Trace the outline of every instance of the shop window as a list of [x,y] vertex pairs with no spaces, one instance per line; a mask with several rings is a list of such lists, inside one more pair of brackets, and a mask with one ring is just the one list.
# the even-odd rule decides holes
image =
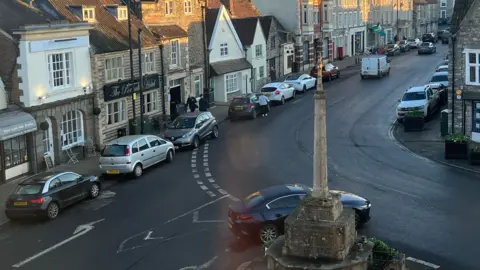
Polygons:
[[153,112],[157,110],[157,91],[153,91],[143,95],[144,97],[144,101],[143,99],[144,104],[144,108],[143,109],[145,113],[148,113]]
[[473,115],[472,120],[473,118],[472,131],[475,132],[480,133],[480,102],[474,102],[473,111]]
[[118,101],[107,104],[107,124],[109,125],[118,123],[122,122],[126,120],[126,101],[124,100],[120,100],[122,101]]
[[71,111],[63,115],[61,123],[62,150],[68,149],[70,148],[84,143],[83,117],[82,112],[77,110]]
[[23,135],[18,137],[12,138],[3,142],[5,165],[6,169],[20,165],[20,164],[28,162],[26,135]]

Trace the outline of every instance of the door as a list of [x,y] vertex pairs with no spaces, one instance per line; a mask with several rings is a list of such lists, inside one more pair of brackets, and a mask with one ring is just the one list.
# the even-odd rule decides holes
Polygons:
[[207,124],[208,116],[205,115],[207,114],[202,113],[196,118],[195,127],[197,130],[197,135],[198,133],[200,137],[203,138],[207,135],[208,131],[208,126]]
[[284,221],[292,211],[293,212],[296,207],[300,201],[300,195],[289,195],[287,196],[281,197],[274,200],[267,204],[266,207],[268,209],[264,215],[267,220],[274,221],[278,228],[283,232],[284,228]]
[[53,135],[53,130],[52,123],[49,117],[44,120],[48,123],[48,129],[44,131],[43,136],[44,155],[48,155],[52,159],[52,163],[55,164],[54,158],[54,154]]
[[149,151],[151,152],[152,160],[152,164],[154,164],[164,160],[166,155],[166,148],[164,147],[163,151],[162,149],[162,145],[158,138],[151,136],[152,137],[148,137],[147,140],[150,146]]
[[68,204],[70,204],[78,201],[82,199],[86,196],[85,191],[86,193],[86,187],[82,185],[86,183],[77,182],[81,179],[81,176],[77,174],[73,173],[65,173],[63,174],[58,176],[59,181],[60,180],[62,187],[63,191],[69,194],[70,198],[68,202]]
[[138,146],[138,152],[136,155],[143,165],[144,168],[151,166],[153,163],[153,152],[150,151],[150,148],[145,138],[144,138],[137,140]]
[[177,85],[179,86],[176,86],[170,87],[169,94],[170,92],[170,113],[173,119],[180,114],[184,112],[178,112],[177,109],[177,104],[181,104],[181,86]]
[[49,181],[48,183],[48,190],[47,194],[48,194],[52,197],[56,198],[60,201],[61,207],[63,207],[69,205],[72,199],[72,194],[70,189],[64,189],[59,178],[57,177]]

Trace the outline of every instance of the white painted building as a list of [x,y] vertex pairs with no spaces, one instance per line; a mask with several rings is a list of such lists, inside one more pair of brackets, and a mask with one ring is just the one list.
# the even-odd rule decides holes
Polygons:
[[262,86],[266,83],[269,73],[267,62],[266,40],[259,18],[253,18],[233,19],[232,22],[246,52],[246,59],[252,66],[252,85],[251,87],[252,91],[259,91]]
[[207,9],[206,14],[206,23],[207,39],[209,55],[211,87],[214,89],[214,97],[216,102],[226,102],[233,97],[239,94],[247,93],[252,91],[251,86],[251,80],[252,65],[246,60],[246,52],[232,22],[225,6],[221,5],[219,9]]

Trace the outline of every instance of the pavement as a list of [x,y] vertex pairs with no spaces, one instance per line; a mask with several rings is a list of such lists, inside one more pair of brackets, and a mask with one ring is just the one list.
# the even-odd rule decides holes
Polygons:
[[[223,121],[219,127],[220,138],[206,141],[197,151],[178,151],[173,163],[160,165],[145,171],[143,177],[137,180],[125,180],[109,187],[109,195],[65,209],[55,221],[22,224],[8,223],[0,227],[0,269],[20,268],[24,269],[77,270],[89,269],[174,270],[204,269],[221,270],[235,270],[249,262],[262,260],[263,252],[257,244],[235,239],[228,230],[225,221],[229,204],[257,190],[275,184],[296,182],[310,185],[312,181],[313,107],[312,90],[285,105],[274,107],[267,117],[235,122]],[[446,53],[446,47],[440,47],[435,55],[416,56],[415,51],[393,58],[391,76],[380,79],[360,80],[357,69],[351,68],[350,75],[325,84],[327,98],[328,154],[330,187],[353,192],[372,200],[372,219],[358,234],[379,238],[406,254],[416,269],[477,269],[480,215],[470,208],[480,203],[476,193],[480,186],[476,174],[452,168],[420,157],[407,150],[393,138],[392,127],[397,100],[411,84],[423,84]]]

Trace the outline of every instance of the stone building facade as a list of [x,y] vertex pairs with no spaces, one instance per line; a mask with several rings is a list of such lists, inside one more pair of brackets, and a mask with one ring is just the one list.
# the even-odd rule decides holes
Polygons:
[[436,33],[438,28],[439,12],[439,6],[437,0],[414,0],[413,11],[413,29],[415,37],[420,37],[426,33]]

